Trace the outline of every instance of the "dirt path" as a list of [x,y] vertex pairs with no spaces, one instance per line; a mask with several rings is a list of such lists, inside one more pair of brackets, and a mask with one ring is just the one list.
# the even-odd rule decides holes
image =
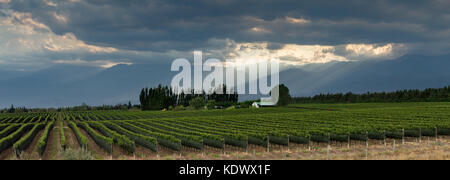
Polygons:
[[126,151],[120,147],[114,144],[113,146],[113,150],[112,155],[114,160],[129,160],[133,159],[133,154],[131,154]]
[[76,137],[72,130],[72,129],[67,126],[67,122],[65,122],[64,125],[64,131],[66,139],[67,148],[76,149],[80,149],[80,146]]
[[0,160],[5,160],[13,156],[13,148],[11,147],[7,149],[0,153]]
[[135,150],[136,159],[139,160],[151,159],[156,160],[158,159],[158,153],[151,150],[142,146],[138,145],[136,145],[136,152]]

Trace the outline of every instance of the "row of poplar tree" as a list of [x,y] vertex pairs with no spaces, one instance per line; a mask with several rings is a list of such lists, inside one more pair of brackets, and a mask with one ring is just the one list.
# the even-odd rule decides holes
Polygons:
[[211,94],[207,94],[204,90],[201,94],[195,94],[193,89],[188,93],[183,92],[179,93],[175,90],[170,87],[160,85],[155,88],[143,88],[141,91],[140,96],[141,110],[156,110],[169,109],[170,107],[183,106],[189,106],[189,102],[193,99],[198,97],[202,97],[205,102],[213,101],[219,105],[222,104],[234,104],[238,102],[238,94],[236,93],[230,94],[226,93],[227,88],[225,84],[219,87],[224,93],[216,93],[217,91]]

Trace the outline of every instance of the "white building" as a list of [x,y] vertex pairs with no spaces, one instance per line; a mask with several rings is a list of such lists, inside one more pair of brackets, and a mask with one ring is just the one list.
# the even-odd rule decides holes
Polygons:
[[270,107],[274,107],[275,105],[274,103],[270,102],[255,102],[251,105],[256,108]]

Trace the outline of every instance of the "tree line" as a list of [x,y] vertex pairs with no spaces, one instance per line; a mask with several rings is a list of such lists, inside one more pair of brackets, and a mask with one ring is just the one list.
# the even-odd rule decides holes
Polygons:
[[369,92],[362,94],[355,94],[351,92],[345,94],[341,93],[331,94],[321,94],[311,97],[298,97],[292,98],[291,103],[354,103],[377,102],[450,102],[450,86],[441,88],[430,88],[423,90],[417,90],[419,89],[411,90],[404,90],[392,92],[375,92],[373,93]]
[[187,107],[193,99],[203,99],[204,102],[213,103],[218,106],[230,106],[238,102],[238,93],[227,94],[227,88],[225,84],[219,87],[223,93],[217,93],[218,88],[210,94],[208,94],[204,91],[199,94],[195,94],[193,89],[186,93],[184,91],[180,93],[176,93],[177,91],[170,87],[160,85],[155,88],[142,88],[139,98],[141,105],[141,110],[154,110],[169,109],[178,106],[182,106]]
[[79,111],[103,111],[120,110],[124,110],[139,109],[141,105],[133,105],[130,101],[126,104],[109,105],[93,106],[88,105],[85,103],[80,104],[82,105],[69,107],[49,108],[34,108],[20,107],[16,107],[13,105],[9,108],[0,109],[0,113],[22,113],[43,112],[58,112]]

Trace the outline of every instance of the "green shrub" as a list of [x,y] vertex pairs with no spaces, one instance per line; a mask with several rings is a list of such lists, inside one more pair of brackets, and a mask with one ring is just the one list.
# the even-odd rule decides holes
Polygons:
[[227,110],[235,110],[237,108],[235,106],[231,106],[227,108],[225,109]]
[[195,98],[190,101],[189,100],[189,105],[195,109],[197,109],[197,110],[202,108],[205,107],[206,103],[205,105],[205,101],[204,98],[200,97],[197,97]]
[[214,100],[209,100],[206,105],[207,107],[207,109],[215,109],[216,103],[216,101]]
[[186,109],[184,106],[180,105],[178,106],[177,106],[173,109],[176,111],[182,111]]

